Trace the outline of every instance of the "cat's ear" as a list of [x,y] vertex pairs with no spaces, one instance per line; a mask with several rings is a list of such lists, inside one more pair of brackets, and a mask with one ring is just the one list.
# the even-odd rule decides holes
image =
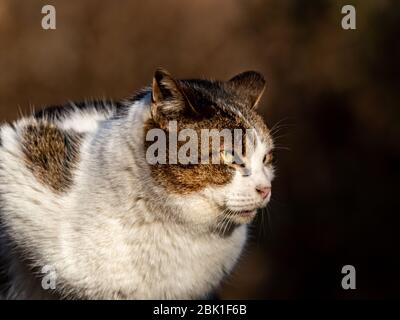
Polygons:
[[265,90],[266,86],[265,80],[262,74],[254,71],[246,71],[235,76],[227,82],[231,85],[238,95],[238,96],[242,98],[246,104],[250,105],[251,108],[256,108],[260,99],[262,95]]
[[183,98],[181,91],[177,83],[170,73],[162,68],[158,68],[154,74],[152,85],[152,103],[160,103],[165,101],[182,100]]
[[180,85],[179,82],[174,79],[169,72],[159,67],[155,72],[152,83],[151,112],[154,120],[171,119],[180,115],[189,108],[190,110],[191,105],[188,99]]

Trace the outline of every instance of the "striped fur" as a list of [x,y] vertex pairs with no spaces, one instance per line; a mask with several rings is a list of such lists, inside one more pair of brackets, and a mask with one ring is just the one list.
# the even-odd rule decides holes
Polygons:
[[[269,186],[273,178],[273,167],[262,160],[274,147],[267,128],[254,110],[264,88],[264,81],[259,74],[252,72],[240,75],[227,82],[199,80],[174,80],[167,72],[157,71],[151,88],[146,88],[133,97],[122,102],[103,102],[71,103],[63,107],[51,107],[0,128],[0,297],[14,299],[187,299],[207,297],[233,268],[245,244],[247,228],[255,213],[244,215],[239,212],[252,212],[266,204],[271,196],[264,200],[258,197],[255,186],[262,184]],[[245,178],[239,169],[204,166],[189,167],[151,166],[145,159],[145,134],[151,128],[163,128],[165,119],[176,119],[179,125],[199,129],[208,127],[255,128],[257,133],[257,145],[246,156],[246,165],[253,173]],[[55,289],[44,290],[42,286],[44,265],[55,269],[57,277]]]

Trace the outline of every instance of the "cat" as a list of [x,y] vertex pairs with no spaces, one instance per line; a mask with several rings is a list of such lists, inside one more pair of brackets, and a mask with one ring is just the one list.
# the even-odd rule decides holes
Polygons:
[[[237,75],[228,81],[190,80],[178,80],[165,70],[157,68],[151,85],[141,90],[134,96],[121,102],[105,101],[90,101],[46,108],[32,115],[0,126],[0,297],[6,299],[206,299],[231,272],[240,256],[246,241],[248,224],[253,220],[258,209],[266,206],[271,197],[271,183],[274,177],[272,160],[273,140],[268,128],[256,111],[265,87],[265,80],[260,73],[249,71]],[[238,155],[243,161],[239,164],[227,161],[217,164],[150,164],[146,158],[146,150],[151,144],[146,135],[152,130],[168,131],[168,121],[175,121],[179,129],[190,128],[197,132],[203,129],[253,129],[253,143]],[[54,287],[46,288],[47,274],[43,268],[52,269]],[[236,156],[235,151],[222,150],[223,159]]]

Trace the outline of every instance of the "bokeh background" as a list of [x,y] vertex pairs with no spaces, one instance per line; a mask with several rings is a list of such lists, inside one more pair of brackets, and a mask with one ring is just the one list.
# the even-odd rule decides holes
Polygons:
[[[398,104],[400,47],[399,40],[400,2],[395,0],[331,1],[257,0],[241,1],[237,0],[215,1],[208,0],[120,1],[87,0],[73,1],[0,0],[0,121],[10,121],[34,108],[92,97],[122,99],[150,82],[155,68],[161,65],[179,78],[201,77],[227,79],[239,72],[250,69],[259,70],[267,77],[268,89],[261,103],[260,111],[269,125],[276,128],[278,175],[273,187],[273,199],[269,206],[269,215],[260,216],[252,227],[251,240],[241,261],[232,276],[224,284],[218,296],[223,299],[335,298],[347,299],[400,297],[399,229],[400,221],[398,208],[400,149],[400,112]],[[46,4],[55,5],[57,12],[57,30],[41,29],[41,7]],[[346,4],[355,5],[357,12],[357,30],[341,29],[341,7]],[[354,265],[357,272],[357,289],[344,291],[341,286],[342,265]]]

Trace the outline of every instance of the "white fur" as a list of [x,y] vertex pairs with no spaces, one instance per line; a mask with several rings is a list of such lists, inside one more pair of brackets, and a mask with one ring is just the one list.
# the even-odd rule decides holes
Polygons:
[[[253,209],[265,204],[269,199],[262,201],[254,188],[259,184],[270,184],[273,177],[272,169],[262,165],[262,157],[272,147],[258,139],[258,145],[246,161],[252,172],[251,176],[243,177],[238,171],[230,185],[217,188],[207,188],[200,193],[188,196],[169,195],[152,180],[143,152],[143,123],[150,115],[148,97],[130,107],[129,119],[109,119],[103,114],[75,112],[64,121],[55,124],[62,128],[86,133],[81,149],[79,167],[74,173],[74,184],[67,193],[57,195],[44,185],[39,183],[24,163],[19,134],[27,124],[36,122],[30,118],[20,120],[15,124],[16,130],[7,125],[1,127],[0,168],[0,180],[1,214],[12,245],[22,249],[34,261],[33,266],[40,268],[46,264],[55,267],[57,275],[56,292],[64,297],[102,299],[183,299],[204,297],[219,285],[225,274],[231,271],[241,252],[246,239],[247,228],[245,222],[226,237],[210,231],[210,225],[215,224],[221,212],[218,206],[223,204],[243,210]],[[35,298],[43,293],[39,283],[34,289],[25,287],[23,283],[16,284],[7,296],[17,298]],[[19,258],[11,255],[12,261]],[[9,270],[11,275],[17,271]]]

